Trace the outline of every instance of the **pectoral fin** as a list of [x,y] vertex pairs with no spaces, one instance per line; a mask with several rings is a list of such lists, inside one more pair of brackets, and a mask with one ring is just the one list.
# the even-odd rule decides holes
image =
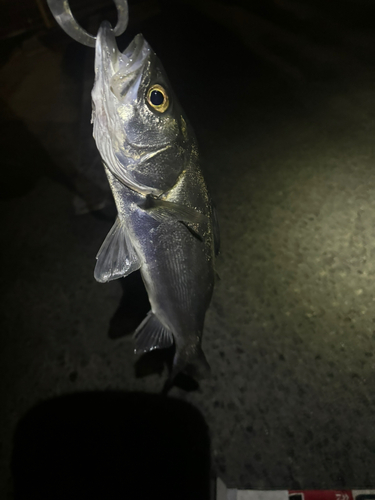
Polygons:
[[103,243],[97,255],[97,261],[94,273],[95,280],[103,283],[129,275],[134,271],[140,268],[140,263],[136,253],[128,236],[125,225],[120,220],[118,216],[114,224]]
[[147,196],[144,204],[141,208],[148,212],[153,218],[159,222],[166,222],[171,220],[175,220],[186,223],[199,223],[206,222],[207,218],[205,215],[194,209],[186,206],[164,200],[157,199],[151,196]]
[[190,226],[186,223],[182,221],[180,221],[192,235],[196,238],[201,242],[203,242],[203,239],[201,235]]
[[135,340],[135,353],[138,354],[145,353],[154,349],[160,348],[160,349],[169,347],[173,345],[173,337],[171,332],[163,326],[159,320],[151,310],[147,316],[139,326],[136,331],[134,336]]

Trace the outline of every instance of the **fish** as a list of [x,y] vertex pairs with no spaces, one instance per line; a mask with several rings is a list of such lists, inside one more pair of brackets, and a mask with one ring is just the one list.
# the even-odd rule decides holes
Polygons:
[[95,50],[95,78],[92,93],[92,113],[93,133],[117,208],[117,218],[98,252],[94,275],[96,280],[103,283],[126,276],[139,269],[149,298],[151,310],[135,331],[135,353],[139,354],[175,346],[170,376],[172,380],[178,373],[183,372],[198,380],[209,376],[210,367],[202,349],[202,337],[206,312],[211,301],[215,280],[215,259],[219,249],[219,231],[216,212],[200,167],[199,151],[195,134],[172,88],[162,64],[142,34],[137,35],[123,52],[119,50],[110,24],[104,20],[98,31]]

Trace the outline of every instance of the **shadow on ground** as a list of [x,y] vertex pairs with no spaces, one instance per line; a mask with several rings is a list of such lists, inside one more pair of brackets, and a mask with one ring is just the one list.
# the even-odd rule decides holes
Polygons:
[[199,412],[191,404],[155,395],[137,393],[101,392],[64,396],[37,405],[20,421],[15,434],[12,466],[17,500],[34,498],[43,499],[80,499],[127,498],[148,499],[156,497],[166,499],[210,499],[210,444],[207,425]]
[[143,284],[140,271],[136,271],[124,279],[119,280],[123,293],[120,304],[111,319],[108,334],[110,338],[115,339],[128,334],[132,334],[138,326],[143,320],[150,309],[147,293]]

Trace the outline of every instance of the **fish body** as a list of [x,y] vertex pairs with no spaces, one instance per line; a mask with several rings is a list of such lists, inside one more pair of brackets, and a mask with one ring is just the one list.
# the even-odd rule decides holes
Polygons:
[[136,352],[146,352],[156,348],[164,348],[175,344],[175,354],[171,376],[183,371],[197,378],[206,377],[209,367],[201,348],[204,320],[213,292],[215,273],[214,269],[215,249],[218,245],[218,232],[211,200],[199,164],[198,148],[194,134],[174,94],[160,62],[142,35],[138,35],[123,53],[119,52],[110,25],[105,22],[101,26],[97,37],[95,67],[95,84],[92,92],[94,135],[117,207],[118,218],[99,251],[94,275],[98,281],[104,282],[126,276],[136,269],[140,269],[152,309],[135,333]]

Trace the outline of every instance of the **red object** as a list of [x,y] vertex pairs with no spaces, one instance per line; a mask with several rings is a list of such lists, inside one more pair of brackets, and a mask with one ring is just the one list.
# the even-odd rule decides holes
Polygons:
[[353,500],[352,490],[289,490],[289,499],[292,500]]

